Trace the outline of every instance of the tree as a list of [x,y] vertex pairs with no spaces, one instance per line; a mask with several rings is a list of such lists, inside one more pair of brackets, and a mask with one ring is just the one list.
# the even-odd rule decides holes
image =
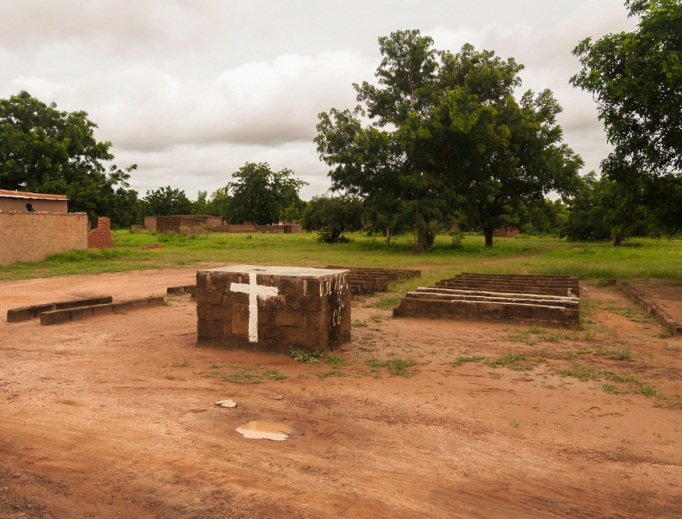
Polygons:
[[636,31],[608,35],[594,42],[589,38],[582,40],[572,53],[579,57],[583,69],[570,80],[573,85],[592,93],[597,103],[599,117],[604,124],[608,139],[616,148],[612,161],[622,162],[627,167],[608,170],[611,179],[617,179],[619,171],[630,171],[634,168],[638,174],[651,178],[663,178],[664,182],[682,185],[682,177],[669,174],[682,171],[682,3],[678,0],[626,0],[630,16],[641,17]]
[[[420,36],[419,31],[399,31],[378,40],[383,59],[377,70],[378,86],[365,82],[361,85],[354,84],[358,102],[364,103],[365,108],[358,106],[354,111],[333,109],[319,115],[318,135],[315,139],[320,157],[331,169],[332,190],[365,199],[368,207],[374,208],[374,224],[387,226],[386,234],[390,237],[395,229],[390,227],[404,221],[412,228],[415,238],[414,252],[426,250],[433,238],[431,222],[447,220],[453,213],[451,201],[454,197],[433,168],[433,157],[436,152],[430,129],[433,122],[432,113],[438,98],[435,77],[438,65],[432,39]],[[372,122],[364,127],[361,119],[366,117]]]
[[98,142],[94,136],[95,123],[89,120],[85,111],[65,112],[57,110],[56,103],[48,105],[31,96],[28,92],[23,91],[7,99],[0,99],[0,188],[4,189],[45,193],[65,194],[69,200],[69,209],[73,212],[87,212],[90,219],[95,220],[97,216],[111,216],[113,226],[129,225],[134,218],[137,202],[137,193],[129,189],[130,173],[138,167],[134,165],[122,170],[115,166],[105,167],[104,162],[112,161],[114,157],[110,152],[111,142]]
[[181,215],[187,215],[192,214],[193,204],[187,197],[185,191],[168,187],[162,187],[157,190],[147,191],[143,200],[146,214],[156,216]]
[[450,188],[460,196],[459,207],[465,223],[478,226],[484,230],[486,246],[492,246],[494,229],[502,227],[518,226],[514,217],[522,205],[528,209],[543,205],[547,194],[552,191],[568,195],[576,190],[579,182],[578,173],[584,162],[563,141],[562,129],[555,120],[562,109],[548,89],[536,95],[528,90],[517,103],[513,90],[522,84],[518,74],[523,67],[512,59],[502,60],[491,51],[476,52],[472,46],[466,44],[458,54],[442,53],[442,65],[439,79],[446,96],[440,119],[441,163],[446,181]]
[[363,229],[363,210],[362,203],[359,199],[351,197],[335,197],[320,196],[312,198],[303,212],[302,227],[307,231],[320,231],[319,239],[327,243],[336,243],[343,240],[342,234],[347,231],[354,232]]
[[231,176],[236,180],[227,184],[231,197],[227,213],[230,223],[237,224],[247,221],[260,225],[277,223],[283,210],[293,205],[302,207],[303,203],[299,196],[300,189],[308,183],[293,177],[293,172],[287,169],[277,172],[273,172],[267,163],[247,163]]
[[562,230],[562,234],[572,241],[612,240],[615,247],[621,244],[625,236],[642,236],[658,233],[657,224],[651,213],[643,202],[647,195],[646,185],[635,186],[612,181],[608,176],[603,175],[598,179],[595,172],[591,172],[582,179],[581,187],[573,198],[567,200],[569,211],[568,218]]
[[[383,59],[376,73],[379,85],[355,85],[358,100],[367,108],[321,113],[316,141],[321,159],[334,168],[329,173],[332,189],[363,197],[372,214],[381,215],[386,223],[398,226],[408,220],[415,233],[416,250],[425,250],[433,238],[432,224],[437,221],[447,226],[458,212],[469,224],[483,227],[487,246],[492,246],[493,229],[512,224],[521,203],[528,207],[543,203],[545,194],[553,190],[567,194],[576,188],[582,160],[562,142],[562,131],[555,118],[561,109],[548,89],[537,95],[527,92],[517,104],[513,90],[521,84],[518,73],[523,67],[511,59],[504,61],[489,51],[478,52],[466,44],[458,54],[434,51],[431,38],[421,36],[419,31],[399,31],[379,40]],[[372,122],[364,128],[360,119],[365,116]]]

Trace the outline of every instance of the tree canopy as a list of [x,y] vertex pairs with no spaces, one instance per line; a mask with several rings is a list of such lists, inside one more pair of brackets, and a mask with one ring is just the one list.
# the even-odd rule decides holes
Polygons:
[[669,182],[682,185],[682,178],[674,174],[682,171],[682,3],[678,0],[627,0],[626,4],[632,16],[640,17],[640,21],[635,31],[607,35],[596,41],[586,38],[572,51],[580,60],[582,68],[571,80],[572,84],[591,93],[597,103],[599,118],[603,121],[609,141],[615,146],[615,151],[604,168],[613,179],[624,173],[636,173],[653,177],[664,177]]
[[509,225],[509,219],[521,203],[528,206],[544,203],[544,195],[553,190],[567,195],[577,189],[578,173],[583,161],[562,142],[562,131],[555,118],[562,110],[548,89],[536,95],[528,91],[517,103],[513,90],[521,84],[518,72],[523,68],[512,59],[502,60],[490,51],[477,52],[471,45],[465,45],[458,54],[434,50],[432,39],[414,31],[399,31],[378,40],[383,59],[376,72],[377,84],[354,85],[360,105],[354,111],[333,109],[321,114],[316,141],[321,159],[332,168],[329,173],[332,189],[365,199],[372,224],[414,229],[416,250],[425,250],[432,240],[432,222],[447,224],[457,216],[484,229],[487,245],[491,246],[494,228]]
[[193,202],[188,199],[184,191],[167,186],[168,187],[161,187],[156,190],[147,191],[145,197],[142,201],[147,215],[159,216],[178,215],[187,215],[193,213]]
[[69,199],[69,209],[74,212],[86,212],[93,221],[98,216],[111,216],[113,225],[126,226],[134,222],[136,216],[137,193],[129,188],[130,173],[137,168],[135,164],[123,170],[103,164],[115,158],[110,152],[111,142],[98,142],[93,134],[98,125],[88,119],[86,111],[66,112],[58,110],[55,103],[48,105],[31,96],[28,92],[23,91],[7,99],[0,99],[0,188],[5,189],[46,193],[65,194]]
[[277,223],[284,211],[292,206],[300,207],[304,205],[299,196],[299,190],[308,183],[294,177],[292,170],[284,169],[278,172],[273,172],[267,163],[247,163],[231,176],[236,180],[227,184],[227,188],[231,196],[229,200],[227,217],[230,223],[237,224],[247,221],[260,225]]
[[339,197],[317,196],[310,201],[303,212],[302,227],[307,231],[320,231],[320,241],[328,243],[336,243],[344,240],[343,233],[347,231],[354,232],[363,229],[363,215],[364,211],[362,203],[359,199],[351,197]]

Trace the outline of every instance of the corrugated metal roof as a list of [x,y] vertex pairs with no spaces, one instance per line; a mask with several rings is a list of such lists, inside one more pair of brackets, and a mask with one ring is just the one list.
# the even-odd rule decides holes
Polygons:
[[46,194],[36,193],[17,191],[6,190],[0,189],[0,197],[27,199],[59,200],[67,200],[66,195],[52,194]]

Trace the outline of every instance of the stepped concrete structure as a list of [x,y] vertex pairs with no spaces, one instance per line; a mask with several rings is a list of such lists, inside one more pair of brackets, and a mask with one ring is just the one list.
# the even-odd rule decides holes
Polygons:
[[328,350],[350,342],[351,322],[350,292],[348,286],[346,270],[287,267],[263,267],[248,265],[239,265],[221,268],[197,271],[197,291],[198,343],[223,347],[242,348],[285,353],[301,348],[320,350]]
[[343,269],[348,270],[348,282],[351,295],[370,295],[376,292],[387,292],[389,283],[402,282],[422,275],[420,270],[402,269],[370,268],[352,268],[336,266],[328,266],[329,269]]
[[578,279],[565,276],[503,275],[482,275],[466,273],[437,283],[435,287],[419,287],[416,292],[409,292],[393,312],[395,317],[405,317],[480,321],[520,322],[526,324],[549,325],[574,328],[579,327],[579,288]]

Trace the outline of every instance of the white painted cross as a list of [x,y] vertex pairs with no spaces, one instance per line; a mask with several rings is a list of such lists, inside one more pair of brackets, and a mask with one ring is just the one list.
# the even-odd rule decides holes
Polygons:
[[230,287],[231,292],[245,293],[249,295],[249,342],[258,342],[258,296],[263,300],[278,295],[278,287],[261,286],[257,284],[257,273],[249,273],[249,284],[236,283],[232,283]]

